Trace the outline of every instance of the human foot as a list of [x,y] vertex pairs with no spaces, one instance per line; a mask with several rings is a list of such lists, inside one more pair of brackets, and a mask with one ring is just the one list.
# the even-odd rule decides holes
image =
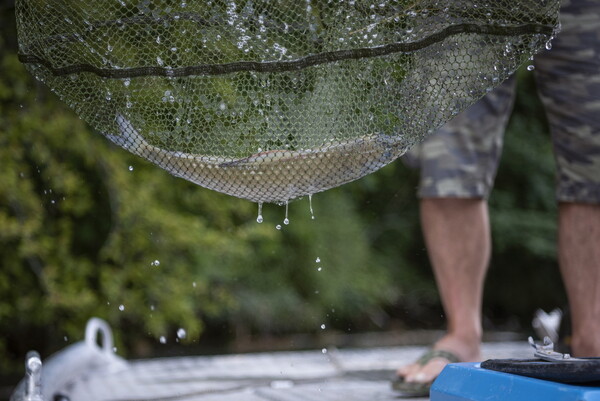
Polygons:
[[409,365],[400,368],[397,372],[397,380],[394,381],[393,387],[397,390],[407,392],[415,392],[419,390],[425,395],[427,395],[429,387],[447,364],[457,362],[467,362],[478,361],[481,359],[480,350],[480,339],[468,340],[450,335],[446,335],[434,345],[432,349],[415,362]]
[[589,357],[600,357],[600,339],[596,336],[587,333],[583,336],[578,336],[574,334],[571,339],[571,352],[573,356],[582,358]]

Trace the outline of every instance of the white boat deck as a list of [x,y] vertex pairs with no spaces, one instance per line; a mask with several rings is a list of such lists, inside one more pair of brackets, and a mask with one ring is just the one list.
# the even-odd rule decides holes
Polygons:
[[[391,390],[390,381],[396,368],[414,360],[424,351],[426,347],[385,347],[387,348],[330,350],[324,353],[320,350],[310,351],[165,358],[131,361],[124,368],[108,371],[98,371],[66,385],[61,391],[71,401],[155,401],[162,400],[185,401],[388,401],[400,399],[399,394]],[[522,358],[530,356],[531,348],[524,342],[485,343],[483,348],[484,358]]]

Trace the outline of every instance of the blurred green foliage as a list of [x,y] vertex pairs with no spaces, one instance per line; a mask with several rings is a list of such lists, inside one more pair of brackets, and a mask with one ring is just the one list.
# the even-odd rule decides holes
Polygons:
[[[44,356],[82,337],[85,321],[94,315],[106,319],[116,331],[119,353],[129,356],[142,355],[145,347],[158,348],[161,335],[172,345],[179,327],[188,331],[183,343],[198,343],[203,332],[230,339],[241,333],[268,335],[297,332],[319,332],[321,323],[338,330],[386,329],[399,323],[409,327],[441,325],[440,308],[421,236],[415,192],[418,174],[397,162],[357,182],[314,196],[315,221],[311,219],[307,199],[290,204],[290,225],[276,230],[284,215],[283,207],[265,206],[263,224],[256,224],[257,205],[197,187],[133,156],[93,132],[41,84],[34,81],[17,60],[13,9],[9,6],[0,9],[0,239],[0,373],[17,372],[27,349],[38,349]],[[541,107],[533,94],[531,76],[525,72],[507,138],[506,149],[491,202],[494,242],[494,251],[485,306],[486,315],[495,323],[515,315],[525,322],[536,307],[560,306],[564,301],[555,263],[555,210],[553,190],[553,160]]]

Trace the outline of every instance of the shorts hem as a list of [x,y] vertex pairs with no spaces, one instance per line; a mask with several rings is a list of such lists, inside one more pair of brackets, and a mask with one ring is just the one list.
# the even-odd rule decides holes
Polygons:
[[592,185],[594,186],[579,184],[572,184],[574,185],[564,186],[558,189],[556,193],[556,198],[558,202],[573,203],[600,204],[600,185]]

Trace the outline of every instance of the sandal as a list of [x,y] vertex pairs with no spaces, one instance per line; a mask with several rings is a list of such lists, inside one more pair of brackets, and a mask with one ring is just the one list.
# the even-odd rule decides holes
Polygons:
[[[393,390],[400,392],[407,396],[416,397],[424,397],[429,396],[429,394],[432,382],[406,382],[403,376],[397,376],[392,382],[392,386]],[[450,363],[455,363],[459,362],[459,358],[452,352],[443,350],[430,349],[415,362],[421,366],[425,366],[430,360],[437,358],[441,358],[446,360]]]

